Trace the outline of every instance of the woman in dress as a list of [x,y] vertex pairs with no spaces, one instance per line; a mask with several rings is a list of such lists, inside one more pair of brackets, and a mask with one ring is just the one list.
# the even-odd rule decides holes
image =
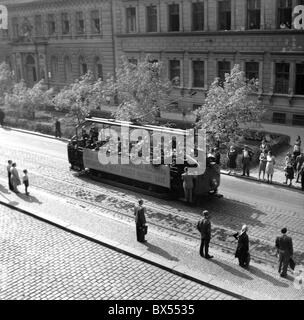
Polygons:
[[249,265],[250,258],[249,251],[249,238],[247,234],[248,228],[246,225],[243,225],[240,233],[237,232],[237,233],[233,235],[238,241],[237,250],[236,248],[235,256],[239,261],[239,265],[242,267],[248,267]]
[[228,157],[228,166],[229,170],[228,174],[231,174],[231,171],[234,175],[237,166],[236,162],[237,156],[238,155],[237,152],[233,146],[231,146],[227,155]]
[[21,180],[20,180],[18,172],[16,167],[16,163],[13,163],[11,169],[11,182],[13,187],[13,191],[17,193],[19,193],[18,189],[18,185],[21,185]]
[[267,179],[267,183],[272,183],[273,176],[274,170],[275,161],[275,157],[273,156],[271,151],[269,151],[267,155],[266,162],[267,160],[266,169]]
[[267,158],[266,153],[262,152],[261,153],[259,157],[259,169],[258,178],[260,181],[260,176],[263,171],[263,180],[265,180],[265,169],[266,171]]

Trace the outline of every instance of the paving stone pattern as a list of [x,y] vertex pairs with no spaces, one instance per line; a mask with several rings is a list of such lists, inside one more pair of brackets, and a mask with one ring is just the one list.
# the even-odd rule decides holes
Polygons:
[[134,299],[138,300],[145,299],[150,300],[159,299],[190,300],[194,298],[198,300],[210,299],[215,300],[234,299],[227,295],[182,278],[158,268],[124,255],[82,238],[69,233],[4,206],[0,206],[0,296],[0,300],[35,300],[46,299],[51,300],[82,299],[86,300],[93,299]]

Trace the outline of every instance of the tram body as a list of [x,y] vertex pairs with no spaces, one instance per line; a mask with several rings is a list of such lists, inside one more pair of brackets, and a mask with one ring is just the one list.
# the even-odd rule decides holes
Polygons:
[[[194,167],[198,166],[185,160],[182,164],[173,163],[165,164],[162,150],[160,163],[156,164],[152,160],[153,147],[152,144],[154,134],[168,134],[173,137],[185,137],[185,130],[168,128],[155,126],[136,125],[128,122],[99,118],[86,118],[84,122],[76,128],[76,135],[68,142],[68,158],[72,170],[79,170],[89,169],[90,174],[94,177],[99,177],[107,180],[116,181],[122,184],[129,185],[148,190],[155,193],[162,194],[167,194],[171,197],[178,198],[183,196],[183,183],[181,177],[185,167]],[[139,152],[143,152],[139,145],[144,143],[143,140],[139,141],[132,141],[132,133],[135,130],[143,130],[149,134],[151,158],[148,162],[136,164],[130,160],[128,164],[122,164],[122,149],[123,139],[127,139],[131,148],[138,148]],[[216,193],[220,183],[220,171],[218,165],[213,163],[207,165],[203,174],[198,174],[194,176],[194,196],[196,199],[205,194]],[[101,150],[104,150],[104,146],[111,147],[110,139],[104,135],[109,129],[116,134],[119,142],[118,148],[111,150],[108,154],[113,155],[117,162],[111,162],[105,163],[101,158]],[[117,156],[113,150],[118,151]]]

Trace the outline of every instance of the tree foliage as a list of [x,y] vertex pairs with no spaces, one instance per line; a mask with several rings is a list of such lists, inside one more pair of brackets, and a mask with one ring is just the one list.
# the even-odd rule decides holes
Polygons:
[[14,76],[9,67],[7,63],[4,62],[0,64],[0,105],[4,102],[4,98],[5,94],[10,92],[12,89],[15,83]]
[[5,98],[5,105],[12,108],[19,110],[19,111],[31,116],[31,118],[35,118],[35,111],[40,110],[52,103],[53,93],[53,89],[47,89],[44,83],[44,79],[35,84],[32,88],[28,88],[23,80],[18,83],[15,83],[12,88],[11,92],[6,93]]
[[251,81],[246,80],[245,73],[241,71],[239,65],[235,65],[229,74],[225,74],[225,80],[222,84],[218,78],[212,83],[209,89],[203,105],[197,111],[197,115],[199,119],[197,126],[206,130],[208,134],[208,142],[214,145],[217,141],[228,144],[237,142],[244,134],[246,130],[245,124],[251,122],[259,122],[263,114],[264,108],[257,98],[258,84],[258,79],[249,80]]
[[57,110],[63,110],[67,111],[67,116],[71,117],[77,124],[81,123],[88,114],[90,110],[95,109],[99,104],[100,100],[103,96],[102,87],[102,80],[95,81],[93,73],[89,70],[88,73],[76,80],[75,82],[64,88],[56,95],[53,101],[55,106]]
[[171,88],[171,82],[163,78],[162,74],[163,66],[161,62],[151,62],[149,56],[147,56],[144,61],[140,61],[137,65],[131,63],[123,56],[122,61],[116,72],[116,78],[112,77],[106,83],[104,95],[116,96],[119,103],[118,109],[114,113],[115,118],[121,120],[127,120],[136,119],[142,123],[155,121],[155,116],[165,107],[165,101],[169,99],[169,95]]

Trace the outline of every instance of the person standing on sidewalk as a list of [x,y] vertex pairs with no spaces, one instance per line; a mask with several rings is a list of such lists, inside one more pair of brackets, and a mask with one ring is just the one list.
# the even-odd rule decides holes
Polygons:
[[292,184],[292,180],[294,179],[294,170],[293,166],[291,162],[288,162],[285,168],[284,168],[286,180],[284,183],[284,184],[288,184],[288,180],[290,180],[289,186],[293,185]]
[[202,214],[203,214],[203,218],[202,220],[198,222],[197,227],[201,234],[201,238],[200,253],[201,257],[205,257],[206,259],[210,259],[214,257],[210,255],[209,254],[209,245],[211,237],[211,225],[209,213],[206,209]]
[[5,114],[3,110],[1,108],[0,111],[0,124],[2,128],[4,126],[4,122]]
[[11,182],[13,187],[13,191],[16,193],[21,193],[19,192],[17,187],[22,184],[20,180],[18,171],[16,167],[16,163],[13,163],[10,172],[11,170]]
[[243,172],[242,176],[245,176],[245,173],[249,178],[250,174],[250,164],[252,156],[252,154],[249,149],[247,145],[245,145],[245,146],[242,153],[242,158]]
[[266,167],[266,171],[265,169],[267,176],[267,183],[272,183],[273,175],[274,173],[275,157],[273,156],[271,151],[269,151],[266,158],[267,162]]
[[259,167],[258,178],[260,181],[260,176],[262,172],[263,174],[263,180],[265,180],[265,173],[267,161],[267,158],[265,152],[262,151],[259,157]]
[[23,170],[24,175],[22,179],[23,183],[25,187],[25,194],[28,195],[29,195],[28,189],[29,185],[28,171],[26,170],[27,169]]
[[55,124],[55,135],[56,139],[57,137],[61,138],[61,124],[58,118],[57,117]]
[[8,176],[8,180],[9,190],[13,191],[14,190],[13,187],[11,180],[11,172],[12,164],[12,160],[8,160],[7,170]]
[[304,153],[302,152],[296,159],[296,183],[298,183],[299,182],[300,174],[299,175],[302,166],[304,162]]
[[275,246],[276,246],[279,256],[279,266],[278,271],[280,274],[280,276],[286,278],[287,276],[287,271],[290,259],[292,257],[293,253],[293,247],[292,238],[286,235],[287,231],[287,228],[284,228],[281,230],[282,236],[276,238]]
[[249,238],[247,234],[248,228],[246,225],[243,225],[240,234],[238,231],[237,233],[233,235],[238,241],[237,250],[236,248],[235,257],[239,259],[239,264],[240,266],[245,268],[249,266],[250,259],[249,248]]
[[230,175],[231,173],[235,174],[235,172],[237,165],[236,161],[238,154],[234,146],[230,146],[230,149],[227,155],[228,159],[228,166],[229,170],[228,174]]
[[194,185],[193,180],[193,176],[188,174],[188,168],[186,167],[185,167],[183,175],[182,173],[183,186],[185,198],[187,203],[192,203],[193,195],[193,189]]
[[146,209],[143,205],[143,201],[141,198],[138,203],[138,206],[135,206],[134,211],[135,218],[136,228],[137,241],[142,243],[146,242],[145,238],[146,220],[145,216],[146,210]]

